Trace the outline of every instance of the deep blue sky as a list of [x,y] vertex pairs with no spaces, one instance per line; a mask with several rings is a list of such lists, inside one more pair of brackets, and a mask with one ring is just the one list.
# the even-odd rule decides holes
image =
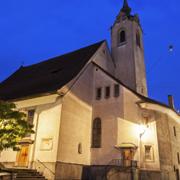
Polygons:
[[[6,0],[0,2],[0,81],[6,78],[22,64],[27,65],[41,61],[51,57],[59,55],[96,42],[101,40],[106,39],[110,42],[110,33],[109,29],[112,24],[122,5],[122,0],[48,0]],[[180,40],[180,13],[179,9],[180,5],[180,0],[150,0],[128,0],[134,12],[139,14],[144,33],[145,54],[148,84],[149,92],[149,96],[163,102],[167,102],[167,94],[174,94],[176,107],[180,110]],[[174,51],[171,53],[167,50],[170,44],[174,44]]]

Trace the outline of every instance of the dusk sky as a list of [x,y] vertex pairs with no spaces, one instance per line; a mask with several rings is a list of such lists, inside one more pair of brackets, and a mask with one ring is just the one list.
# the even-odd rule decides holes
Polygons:
[[[66,53],[97,42],[106,39],[110,46],[110,28],[114,21],[117,14],[122,6],[122,0],[47,0],[6,0],[0,2],[0,82],[6,78],[22,65],[26,66],[35,63]],[[129,0],[129,4],[135,13],[139,14],[144,34],[145,57],[146,65],[147,77],[149,96],[162,102],[167,103],[167,98],[168,94],[174,95],[176,108],[180,110],[180,23],[180,0]],[[168,48],[172,44],[174,48],[171,53]]]

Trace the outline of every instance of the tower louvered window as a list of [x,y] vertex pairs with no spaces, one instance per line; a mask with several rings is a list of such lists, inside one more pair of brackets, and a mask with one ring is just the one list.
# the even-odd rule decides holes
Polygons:
[[126,41],[126,33],[123,29],[121,32],[120,30],[119,37],[119,43],[122,43]]
[[139,32],[137,32],[136,35],[136,42],[137,46],[141,47],[141,38]]

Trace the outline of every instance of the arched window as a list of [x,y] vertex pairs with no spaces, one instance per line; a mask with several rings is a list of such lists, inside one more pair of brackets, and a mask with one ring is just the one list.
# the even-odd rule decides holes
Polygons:
[[100,148],[101,146],[101,119],[100,118],[96,118],[96,120],[95,118],[93,122],[92,137],[92,148]]
[[126,41],[126,33],[123,29],[121,32],[120,30],[119,37],[119,43],[122,43]]
[[137,46],[141,47],[141,40],[139,32],[137,32],[136,35],[136,42]]

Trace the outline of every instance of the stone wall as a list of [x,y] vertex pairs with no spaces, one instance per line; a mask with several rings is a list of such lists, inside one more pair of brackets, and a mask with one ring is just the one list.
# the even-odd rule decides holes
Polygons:
[[[162,174],[161,172],[161,176],[162,180],[176,180],[176,174],[175,170],[178,169],[180,169],[180,165],[178,162],[177,153],[179,152],[180,154],[180,133],[179,128],[180,130],[180,125],[177,121],[166,114],[164,113],[160,113],[156,112],[157,127],[157,131],[159,148],[160,163]],[[175,137],[174,130],[174,126],[176,129],[176,135]]]
[[[134,169],[121,169],[120,167],[116,167],[112,166],[113,167],[105,166],[86,166],[74,164],[72,164],[57,162],[56,169],[56,180],[99,180],[118,180],[116,179],[125,180],[138,180],[139,173],[138,170]],[[145,179],[148,180],[152,180],[150,179]]]
[[12,180],[12,175],[9,173],[0,172],[0,180]]

